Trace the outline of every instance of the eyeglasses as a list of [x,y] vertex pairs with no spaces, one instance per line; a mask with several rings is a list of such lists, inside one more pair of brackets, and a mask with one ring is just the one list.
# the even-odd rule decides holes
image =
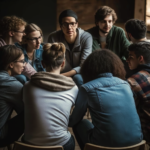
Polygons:
[[26,64],[26,61],[25,60],[22,60],[18,61],[13,61],[15,62],[19,62],[25,64]]
[[77,23],[78,22],[73,22],[69,23],[65,22],[63,24],[62,22],[62,27],[70,27],[68,26],[72,27],[75,27]]
[[26,39],[29,40],[33,42],[35,42],[42,39],[42,35],[36,38],[30,38],[32,39],[28,38]]
[[23,33],[25,33],[25,31],[18,31],[14,30],[14,32]]

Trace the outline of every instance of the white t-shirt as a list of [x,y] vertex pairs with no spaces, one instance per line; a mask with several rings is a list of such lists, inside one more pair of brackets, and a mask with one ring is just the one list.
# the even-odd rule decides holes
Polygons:
[[34,86],[30,81],[25,84],[23,92],[24,97],[23,98],[24,103],[25,107],[25,134],[24,138],[26,142],[35,145],[43,145],[47,146],[58,145],[62,145],[62,146],[68,142],[71,136],[70,132],[68,130],[68,125],[70,112],[72,105],[74,105],[78,93],[78,89],[75,85],[72,89],[65,91],[57,92],[53,92]]

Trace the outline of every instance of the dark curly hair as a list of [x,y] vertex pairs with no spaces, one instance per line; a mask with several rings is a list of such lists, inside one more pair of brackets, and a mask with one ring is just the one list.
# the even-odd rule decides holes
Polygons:
[[97,50],[95,51],[91,54],[88,57],[84,62],[81,68],[81,74],[83,78],[84,83],[88,82],[97,78],[99,74],[104,73],[112,73],[113,75],[114,76],[120,78],[124,80],[125,78],[126,73],[124,67],[123,63],[122,62],[118,56],[116,54],[109,50],[104,49],[102,50]]

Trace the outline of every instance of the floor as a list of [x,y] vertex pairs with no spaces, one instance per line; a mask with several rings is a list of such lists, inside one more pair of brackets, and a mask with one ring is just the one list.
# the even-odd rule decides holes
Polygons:
[[[91,121],[91,117],[90,117],[89,113],[86,113],[86,116],[85,114],[84,119],[89,119],[87,120]],[[80,150],[80,148],[75,138],[75,150]],[[68,128],[68,129],[72,135],[74,135],[72,129],[73,128]],[[2,148],[0,148],[0,150],[8,150],[8,148],[6,147]],[[16,114],[17,113],[13,112],[11,117],[15,116]],[[21,137],[19,140],[20,142]]]

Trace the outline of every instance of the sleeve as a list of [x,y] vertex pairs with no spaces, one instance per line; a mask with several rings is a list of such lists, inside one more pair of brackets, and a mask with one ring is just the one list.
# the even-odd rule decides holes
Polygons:
[[5,94],[5,100],[12,105],[14,109],[17,113],[17,114],[21,113],[24,109],[23,98],[23,85],[18,81],[12,81],[9,86],[7,92]]
[[127,38],[123,29],[121,31],[121,42],[122,48],[121,46],[122,52],[121,56],[126,58],[127,60],[128,56],[128,48],[130,44],[129,40]]
[[84,88],[82,87],[81,87],[78,94],[77,99],[75,103],[75,107],[70,117],[69,122],[69,127],[72,127],[82,120],[87,110],[87,105],[88,99],[87,94]]
[[80,72],[80,68],[82,65],[84,61],[92,52],[92,47],[93,41],[92,36],[88,33],[86,34],[88,34],[86,39],[85,40],[82,48],[81,49],[82,52],[81,53],[80,66],[73,68],[78,74]]

